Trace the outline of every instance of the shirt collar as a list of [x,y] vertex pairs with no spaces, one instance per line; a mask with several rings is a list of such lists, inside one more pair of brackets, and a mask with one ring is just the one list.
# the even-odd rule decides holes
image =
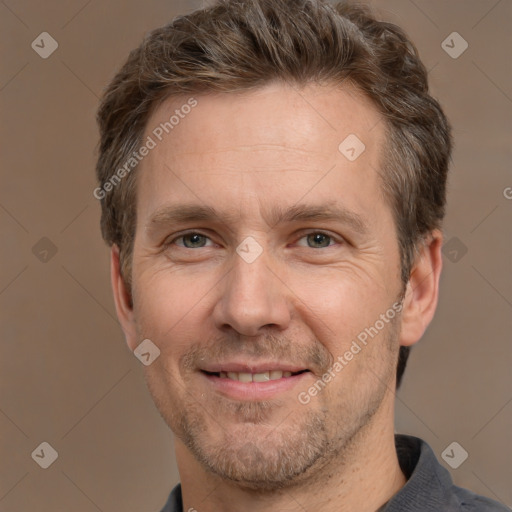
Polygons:
[[[376,512],[399,512],[405,510],[412,512],[437,512],[441,510],[447,510],[446,506],[450,504],[452,496],[450,490],[453,484],[451,477],[448,471],[440,465],[429,445],[424,441],[416,437],[403,435],[395,435],[395,444],[398,458],[401,469],[407,479],[406,484],[387,502]],[[165,506],[161,512],[182,512],[183,508],[182,502],[181,485],[177,484],[173,489]]]
[[440,465],[433,451],[426,442],[416,437],[403,435],[395,435],[395,445],[400,466],[407,480],[406,484],[385,504],[377,512],[396,512],[405,510],[409,511],[436,512],[443,510],[450,504],[453,498],[451,491],[453,484],[450,474],[444,467]]

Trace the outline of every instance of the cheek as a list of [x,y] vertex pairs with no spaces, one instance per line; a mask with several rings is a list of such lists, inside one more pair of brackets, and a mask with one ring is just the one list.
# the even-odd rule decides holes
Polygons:
[[332,269],[326,269],[321,272],[309,272],[307,276],[298,274],[291,278],[290,288],[295,292],[298,299],[295,304],[295,308],[299,310],[302,319],[306,321],[319,338],[322,343],[329,345],[329,349],[334,356],[345,350],[347,344],[366,328],[372,326],[391,305],[393,301],[392,296],[388,294],[382,286],[377,285],[372,276],[368,274],[352,272],[342,272]]
[[151,339],[159,348],[162,354],[173,354],[175,360],[183,353],[192,342],[196,342],[201,336],[200,330],[206,328],[206,314],[207,294],[211,287],[199,283],[189,277],[178,277],[171,271],[165,271],[143,274],[139,277],[134,298],[134,312],[140,336]]

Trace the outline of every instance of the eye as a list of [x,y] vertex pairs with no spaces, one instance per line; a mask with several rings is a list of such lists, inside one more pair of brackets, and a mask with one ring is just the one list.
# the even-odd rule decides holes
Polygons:
[[330,246],[332,244],[329,242],[335,242],[334,238],[330,235],[323,232],[312,232],[303,236],[300,240],[306,239],[309,248],[325,248]]
[[[166,247],[174,244],[188,249],[201,248],[206,247],[206,242],[210,238],[198,232],[190,232],[182,235],[173,239],[165,243]],[[182,241],[182,244],[178,243],[178,241]]]

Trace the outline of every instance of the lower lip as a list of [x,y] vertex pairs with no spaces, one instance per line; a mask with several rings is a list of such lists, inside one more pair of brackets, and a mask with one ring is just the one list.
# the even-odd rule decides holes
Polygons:
[[232,399],[239,400],[262,400],[270,398],[280,393],[288,391],[305,379],[311,372],[306,372],[288,377],[283,377],[279,379],[262,382],[241,382],[227,378],[223,378],[201,372],[199,373],[209,382],[211,387],[216,391]]

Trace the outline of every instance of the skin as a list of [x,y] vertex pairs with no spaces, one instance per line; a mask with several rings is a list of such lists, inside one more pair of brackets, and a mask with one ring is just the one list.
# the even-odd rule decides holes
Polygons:
[[[112,282],[117,312],[131,351],[148,337],[160,350],[160,356],[144,369],[146,381],[161,415],[175,434],[175,445],[185,508],[201,512],[278,510],[375,511],[406,483],[395,453],[393,427],[396,361],[400,345],[412,345],[420,339],[435,313],[441,267],[441,232],[433,231],[420,248],[404,294],[397,237],[391,209],[382,194],[377,171],[385,139],[385,124],[373,105],[353,89],[310,85],[299,90],[277,82],[247,93],[195,95],[198,104],[140,164],[137,187],[137,223],[133,257],[133,308],[119,269],[119,248],[112,247]],[[238,385],[236,392],[216,384],[222,379],[207,376],[201,370],[234,362],[248,366],[289,364],[308,371],[272,391],[240,395],[253,384]],[[402,297],[404,307],[305,405],[298,400],[299,393],[309,390],[364,329],[374,325]],[[273,209],[328,204],[344,207],[351,215],[328,220],[271,221]],[[184,204],[215,207],[222,217],[184,222],[161,218],[158,224],[151,221],[166,206]],[[145,137],[187,100],[174,97],[161,104],[149,120]],[[364,153],[351,162],[337,148],[350,133],[365,143]],[[250,264],[236,250],[240,245],[255,256],[254,246],[242,245],[251,236],[262,251]],[[359,217],[363,232],[347,219]]]

